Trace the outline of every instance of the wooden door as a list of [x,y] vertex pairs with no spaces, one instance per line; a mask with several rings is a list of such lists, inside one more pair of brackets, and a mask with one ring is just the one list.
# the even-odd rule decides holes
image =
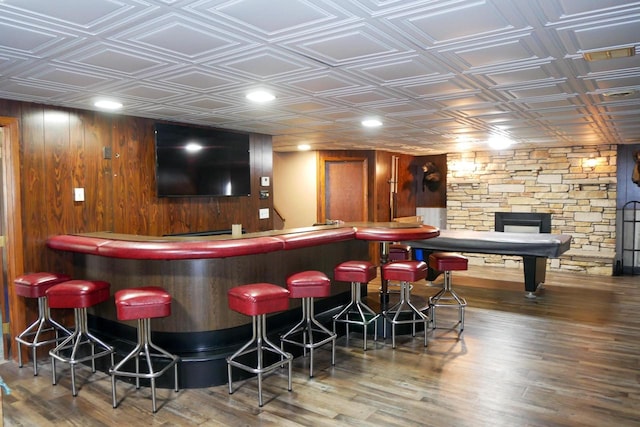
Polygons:
[[324,159],[321,171],[322,175],[320,180],[322,187],[320,193],[322,199],[320,204],[319,223],[328,220],[341,220],[347,222],[353,222],[366,221],[368,217],[367,200],[367,160],[363,158],[355,158],[337,159]]

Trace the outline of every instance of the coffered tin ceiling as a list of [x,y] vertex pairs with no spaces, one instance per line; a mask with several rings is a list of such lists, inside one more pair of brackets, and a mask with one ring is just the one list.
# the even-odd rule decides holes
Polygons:
[[[486,141],[495,134],[511,138],[521,146],[550,146],[640,143],[640,55],[587,63],[582,53],[640,45],[640,2],[625,0],[107,0],[0,0],[0,97],[90,110],[96,96],[116,97],[124,103],[122,114],[269,134],[274,136],[274,150],[287,151],[304,142],[317,149],[381,149],[420,155],[462,150],[457,142],[471,143],[470,149],[484,149]],[[244,99],[247,91],[257,88],[271,89],[278,98],[267,105],[255,105]],[[363,130],[361,119],[375,116],[384,122],[381,128]]]

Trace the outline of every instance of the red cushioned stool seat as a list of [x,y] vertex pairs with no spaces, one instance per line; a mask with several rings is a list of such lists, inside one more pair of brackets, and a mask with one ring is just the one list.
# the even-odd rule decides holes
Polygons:
[[332,357],[331,364],[335,365],[335,346],[336,334],[330,331],[315,318],[314,311],[314,297],[330,297],[331,289],[330,279],[323,273],[319,271],[304,271],[291,275],[287,280],[287,285],[291,298],[302,298],[302,319],[291,329],[281,337],[281,348],[283,349],[284,343],[294,344],[303,348],[303,355],[307,356],[305,350],[310,349],[310,361],[309,376],[313,378],[314,356],[314,349],[330,342],[332,343]]
[[428,269],[428,265],[422,261],[404,261],[400,262],[389,263],[382,266],[383,278],[387,280],[393,280],[409,282],[417,281],[426,278]]
[[29,298],[38,298],[46,296],[45,291],[54,285],[71,279],[71,277],[65,274],[42,272],[38,272],[36,273],[30,273],[16,277],[14,284],[14,288],[17,295]]
[[373,264],[367,261],[345,261],[334,268],[334,280],[344,282],[350,282],[367,283],[377,277],[377,269]]
[[289,291],[279,286],[267,283],[258,283],[234,287],[228,291],[228,300],[229,308],[240,313],[250,316],[254,316],[287,310],[289,306]]
[[411,246],[409,245],[397,243],[393,243],[389,245],[389,261],[393,262],[394,261],[403,261],[410,260],[411,250]]
[[[111,366],[114,362],[113,355],[113,348],[92,334],[88,329],[87,308],[107,301],[110,297],[110,283],[103,281],[93,280],[70,280],[50,287],[46,292],[49,306],[53,308],[70,308],[74,309],[75,328],[72,334],[49,352],[52,363],[53,384],[56,385],[56,360],[71,364],[71,375],[72,393],[75,398],[77,394],[75,376],[75,365],[87,361],[91,361],[92,372],[96,372],[95,359],[109,355],[111,359]],[[86,347],[91,348],[88,354]]]
[[85,308],[93,306],[106,301],[110,298],[110,283],[101,281],[77,280],[70,280],[50,288],[46,293],[50,308]]
[[344,282],[351,282],[351,300],[338,314],[333,317],[333,332],[336,333],[336,323],[344,323],[346,326],[346,337],[349,338],[349,324],[359,325],[363,327],[363,349],[367,351],[367,328],[369,324],[374,323],[374,341],[377,340],[377,320],[380,315],[373,310],[366,304],[362,300],[361,284],[366,285],[377,276],[377,268],[371,263],[367,261],[348,261],[338,264],[334,269],[334,280]]
[[[23,367],[21,345],[32,348],[32,358],[33,362],[34,376],[38,375],[37,366],[37,348],[45,345],[59,342],[60,338],[60,331],[66,336],[71,335],[71,332],[61,324],[51,318],[50,311],[46,297],[46,291],[52,286],[71,279],[71,277],[65,274],[45,272],[38,272],[21,275],[15,278],[14,283],[15,294],[27,298],[38,298],[38,318],[21,333],[15,338],[18,344],[18,363],[19,367]],[[54,332],[54,337],[51,338],[42,336],[50,333]]]
[[[411,293],[412,283],[426,278],[428,271],[428,265],[423,261],[398,261],[385,264],[381,267],[382,275],[382,279],[390,281],[392,280],[400,282],[400,297],[398,302],[389,308],[383,311],[385,322],[391,323],[392,339],[392,347],[396,348],[396,326],[400,324],[411,324],[412,328],[412,336],[416,336],[416,325],[422,323],[424,327],[424,345],[427,346],[427,334],[429,323],[429,317],[424,313],[425,309],[418,309],[411,301]],[[385,338],[386,336],[386,326],[385,328]]]
[[444,284],[442,289],[435,295],[429,298],[431,320],[433,328],[437,328],[436,317],[436,308],[445,306],[458,308],[459,314],[458,326],[460,334],[464,328],[464,310],[467,304],[466,300],[457,294],[452,287],[452,276],[451,271],[460,271],[468,269],[468,259],[464,256],[460,254],[451,252],[436,252],[429,255],[429,267],[435,270],[444,272]]
[[[292,391],[292,364],[293,356],[289,353],[284,351],[269,340],[266,331],[266,314],[287,310],[289,306],[289,291],[277,285],[268,283],[256,283],[234,287],[228,291],[228,302],[229,308],[235,311],[252,317],[252,327],[253,331],[252,338],[231,356],[227,357],[229,394],[233,394],[232,377],[232,366],[236,367],[251,373],[257,374],[259,406],[263,407],[262,390],[262,375],[286,364],[288,365],[288,391]],[[257,363],[250,365],[241,361],[241,356],[255,352]],[[263,356],[264,350],[278,356],[278,360],[270,364],[266,364]]]
[[[108,371],[111,375],[113,408],[116,408],[118,403],[116,397],[116,376],[136,378],[136,388],[140,389],[140,379],[149,379],[151,385],[152,407],[153,413],[157,411],[155,387],[155,379],[162,375],[170,368],[174,367],[174,389],[178,392],[178,367],[179,357],[166,351],[152,342],[151,333],[150,319],[170,316],[172,297],[164,288],[156,286],[146,286],[148,287],[132,288],[119,290],[115,294],[116,313],[119,320],[138,320],[138,340],[134,349]],[[126,363],[132,358],[135,362],[135,372],[124,369]],[[139,365],[140,355],[147,361],[152,360],[156,363],[144,363],[141,371]],[[160,360],[163,366],[156,370],[156,366]],[[156,350],[153,354],[150,349]]]
[[116,312],[118,320],[134,320],[146,318],[156,318],[167,317],[171,315],[171,295],[164,289],[160,287],[151,286],[145,287],[119,290],[114,295],[116,307]]
[[289,298],[330,297],[331,287],[330,279],[323,273],[318,271],[306,271],[294,274],[287,279],[287,287],[290,293]]
[[448,252],[436,252],[429,255],[429,265],[434,269],[440,271],[451,271],[455,270],[459,271],[468,269],[468,259],[464,256],[460,254]]

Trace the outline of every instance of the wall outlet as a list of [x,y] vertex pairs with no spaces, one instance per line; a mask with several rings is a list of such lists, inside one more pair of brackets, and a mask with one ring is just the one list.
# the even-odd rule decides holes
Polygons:
[[268,219],[269,217],[269,208],[263,208],[259,209],[259,219]]

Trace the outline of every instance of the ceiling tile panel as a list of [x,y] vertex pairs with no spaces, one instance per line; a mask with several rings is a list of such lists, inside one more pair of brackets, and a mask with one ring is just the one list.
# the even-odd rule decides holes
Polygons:
[[208,10],[232,21],[237,25],[241,25],[252,31],[271,37],[285,33],[296,33],[311,28],[315,29],[347,17],[339,15],[338,10],[326,3],[298,0],[271,0],[267,1],[261,0],[239,0],[241,1],[230,2],[214,7]]
[[26,28],[21,26],[0,21],[0,48],[25,54],[36,55],[41,54],[58,41],[56,33],[35,28]]
[[154,59],[126,49],[111,45],[101,44],[95,44],[89,46],[81,52],[75,53],[61,60],[89,67],[95,70],[99,69],[116,73],[121,73],[129,75],[133,75],[151,71],[165,64]]
[[[275,151],[294,149],[298,141],[311,141],[318,148],[354,148],[408,150],[413,154],[461,150],[456,144],[460,137],[481,144],[494,132],[507,133],[521,144],[616,143],[640,143],[637,119],[640,114],[640,56],[587,63],[581,53],[595,49],[639,45],[640,1],[614,0],[238,0],[8,0],[0,1],[0,97],[92,110],[91,102],[99,95],[119,95],[125,105],[124,114],[271,134]],[[271,89],[277,97],[270,105],[254,106],[244,96],[254,88]],[[370,115],[380,117],[385,127],[373,132],[362,131],[360,121]],[[604,96],[617,90],[630,92],[626,97]]]
[[382,59],[412,51],[403,41],[391,38],[387,34],[372,26],[360,25],[351,26],[344,30],[335,32],[310,39],[308,37],[303,40],[291,42],[289,47],[293,50],[330,66],[348,65],[362,61],[374,59],[378,61]]

